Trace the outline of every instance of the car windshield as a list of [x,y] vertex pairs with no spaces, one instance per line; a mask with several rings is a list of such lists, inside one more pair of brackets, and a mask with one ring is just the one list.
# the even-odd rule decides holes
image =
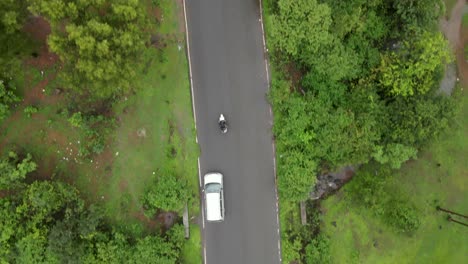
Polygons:
[[205,188],[206,193],[216,193],[220,192],[220,187],[221,187],[219,183],[210,183],[206,185]]

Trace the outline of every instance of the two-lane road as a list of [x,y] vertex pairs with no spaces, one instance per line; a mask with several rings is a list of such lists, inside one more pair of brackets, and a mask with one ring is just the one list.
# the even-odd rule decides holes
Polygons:
[[[270,108],[266,98],[268,84],[260,19],[259,0],[186,0],[186,5],[195,109],[196,111],[198,140],[201,148],[200,163],[201,174],[212,171],[220,171],[224,176],[226,217],[223,223],[206,223],[203,232],[206,251],[205,260],[207,264],[271,264],[280,263],[279,240],[274,168],[274,151],[272,141]],[[217,120],[220,113],[224,113],[230,126],[227,134],[221,134],[217,126]]]

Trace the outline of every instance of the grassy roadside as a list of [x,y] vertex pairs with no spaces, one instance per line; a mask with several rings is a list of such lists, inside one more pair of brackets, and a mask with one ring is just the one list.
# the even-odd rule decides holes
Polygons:
[[410,162],[394,175],[394,182],[385,183],[391,186],[397,183],[395,187],[408,194],[411,202],[415,204],[421,216],[421,226],[414,234],[410,235],[398,233],[384,225],[369,209],[356,206],[350,202],[347,196],[347,186],[342,191],[342,195],[331,197],[322,204],[325,210],[323,231],[330,238],[332,251],[336,263],[402,263],[464,263],[468,249],[468,237],[460,234],[466,233],[466,227],[447,221],[447,214],[435,210],[436,205],[464,214],[468,213],[468,184],[466,163],[468,155],[468,121],[465,117],[468,113],[468,99],[465,95],[462,99],[462,110],[457,119],[457,127],[447,133],[440,139],[434,142],[422,152],[418,160]]
[[[152,22],[157,29],[156,42],[146,50],[141,63],[140,73],[134,85],[138,87],[138,92],[113,103],[110,115],[115,116],[116,126],[105,142],[105,148],[103,152],[88,158],[77,157],[78,150],[83,143],[81,131],[70,125],[67,101],[63,94],[54,94],[60,85],[54,78],[59,69],[58,64],[41,68],[31,63],[23,63],[24,76],[18,76],[18,93],[25,97],[25,101],[13,109],[11,115],[2,125],[0,143],[0,152],[11,150],[31,153],[38,164],[38,170],[34,173],[34,177],[40,179],[56,178],[74,184],[86,200],[103,206],[110,221],[137,237],[150,232],[154,232],[169,224],[165,214],[145,216],[142,207],[142,195],[161,173],[166,173],[169,167],[176,170],[170,172],[172,175],[186,179],[190,189],[189,206],[189,216],[197,216],[199,212],[199,203],[197,167],[198,146],[195,142],[195,133],[188,77],[188,66],[185,51],[185,34],[179,28],[179,8],[176,1],[159,1],[159,8],[153,8],[151,1],[147,0],[148,8],[152,15]],[[194,259],[193,263],[201,263],[199,227],[191,223],[191,237],[184,247],[184,259]],[[28,116],[23,110],[31,105],[37,108],[37,112]],[[168,219],[172,221],[180,219]]]
[[[179,31],[178,16],[178,7],[175,1],[164,1],[160,3],[161,17],[165,17],[158,26],[158,38],[157,49],[153,48],[147,50],[137,84],[140,88],[136,94],[115,104],[113,110],[120,123],[114,134],[114,140],[107,158],[112,159],[112,165],[103,170],[104,176],[95,176],[92,170],[85,170],[79,175],[80,183],[85,189],[93,177],[96,188],[89,189],[89,194],[97,200],[102,199],[109,215],[113,216],[115,222],[131,232],[139,232],[146,229],[152,230],[161,227],[163,216],[156,216],[149,218],[142,213],[142,195],[161,173],[169,173],[186,179],[192,194],[189,201],[189,215],[194,216],[199,215],[199,206],[197,165],[198,147],[195,141],[195,133],[187,71],[188,67],[184,46],[184,33]],[[185,250],[183,254],[200,254],[200,239],[195,233],[198,228],[195,224],[191,224],[191,238],[187,242],[189,250]]]
[[[461,87],[465,89],[458,89],[461,109],[451,130],[447,132],[420,152],[419,158],[404,165],[401,170],[395,172],[390,182],[386,182],[384,189],[397,190],[409,197],[409,202],[415,205],[420,216],[421,225],[417,231],[411,234],[400,233],[384,224],[370,209],[359,206],[351,202],[349,189],[350,185],[345,186],[338,195],[331,197],[322,203],[324,218],[322,229],[324,234],[330,237],[330,252],[333,252],[334,263],[466,263],[466,252],[468,252],[468,237],[463,235],[466,231],[466,227],[448,221],[446,213],[437,211],[434,207],[439,206],[466,215],[468,211],[468,180],[467,176],[468,139],[468,98],[466,92],[467,87]],[[456,1],[446,1],[447,10],[448,14]],[[464,222],[463,218],[453,217]]]
[[[282,198],[279,193],[279,217],[280,227],[281,253],[284,264],[289,262],[286,260],[296,259],[302,246],[300,244],[288,242],[294,239],[289,237],[289,234],[294,233],[299,233],[302,227],[301,224],[299,204],[293,203]],[[273,4],[271,0],[262,0],[263,22],[265,30],[265,35],[267,48],[271,50],[271,46],[268,41],[269,39],[268,35],[271,27],[271,19]],[[270,56],[270,76],[272,82],[283,80],[282,73],[278,70],[280,61],[276,61],[274,56]],[[275,110],[273,106],[273,111],[274,119],[279,118],[279,114]],[[275,159],[279,160],[278,152]]]

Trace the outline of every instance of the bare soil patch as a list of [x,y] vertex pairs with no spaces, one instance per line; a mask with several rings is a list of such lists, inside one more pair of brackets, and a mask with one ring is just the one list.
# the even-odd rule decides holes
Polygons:
[[183,4],[184,0],[175,0],[177,4],[177,8],[178,22],[179,28],[178,32],[183,33],[185,33],[186,30],[185,25],[185,21],[184,6]]
[[456,55],[458,70],[461,82],[465,87],[468,86],[468,63],[466,60],[464,53],[464,46],[468,44],[468,29],[462,29],[460,33],[461,37],[461,39],[458,46],[456,51]]
[[[441,30],[447,39],[452,50],[455,52],[457,68],[458,68],[458,73],[460,80],[464,86],[468,85],[468,64],[465,59],[464,54],[464,47],[468,42],[468,29],[464,29],[461,27],[464,7],[466,4],[466,0],[458,0],[450,14],[450,19],[443,18],[439,24]],[[453,89],[455,83],[451,82],[452,84],[450,88]],[[447,73],[442,84],[448,78]],[[451,75],[450,72],[448,74]]]
[[42,43],[45,43],[49,34],[51,33],[51,29],[49,24],[43,17],[39,16],[31,16],[26,22],[23,28],[23,30],[36,40]]
[[158,221],[158,222],[162,223],[165,229],[166,230],[170,229],[175,223],[177,219],[177,214],[173,212],[161,212],[163,213],[159,213],[157,217]]
[[119,183],[119,190],[122,192],[126,191],[128,187],[128,182],[125,180],[121,180]]
[[51,33],[51,29],[49,23],[43,18],[39,16],[29,17],[23,28],[23,31],[30,35],[34,40],[38,41],[41,45],[38,54],[29,59],[26,63],[42,70],[46,69],[54,65],[59,59],[57,55],[49,51],[47,43],[47,36]]
[[142,209],[138,211],[133,213],[133,216],[146,226],[146,227],[149,231],[153,232],[157,229],[156,228],[160,226],[160,225],[157,220],[153,219],[151,219],[145,216],[143,211]]

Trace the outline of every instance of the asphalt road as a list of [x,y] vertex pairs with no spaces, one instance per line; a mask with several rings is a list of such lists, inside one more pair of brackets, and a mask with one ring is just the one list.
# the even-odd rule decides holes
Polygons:
[[[279,242],[276,199],[274,179],[274,155],[272,141],[270,106],[267,101],[268,83],[264,57],[259,5],[258,0],[186,0],[186,5],[195,107],[196,111],[198,140],[201,148],[200,161],[201,176],[210,171],[220,171],[224,176],[225,206],[226,210],[225,221],[220,223],[206,223],[203,232],[206,255],[205,260],[207,264],[271,264],[280,263]],[[228,134],[222,134],[218,128],[217,121],[220,113],[224,113],[229,125]]]

